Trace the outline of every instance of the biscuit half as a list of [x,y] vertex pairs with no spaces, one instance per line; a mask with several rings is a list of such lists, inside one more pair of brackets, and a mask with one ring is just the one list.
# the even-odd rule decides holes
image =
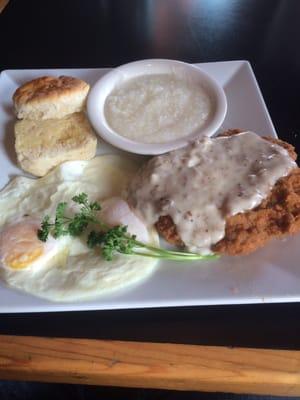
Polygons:
[[16,114],[19,119],[42,120],[56,118],[62,118],[69,114],[84,110],[86,98],[89,90],[89,85],[85,82],[77,78],[65,76],[55,77],[49,76],[45,76],[33,80],[24,84],[16,90],[13,96],[13,100]]
[[56,166],[66,161],[73,160],[88,160],[94,157],[96,152],[97,140],[94,132],[84,113],[75,113],[60,119],[51,119],[43,121],[30,120],[26,119],[19,121],[15,124],[15,147],[18,161],[22,169],[36,176],[43,176]]

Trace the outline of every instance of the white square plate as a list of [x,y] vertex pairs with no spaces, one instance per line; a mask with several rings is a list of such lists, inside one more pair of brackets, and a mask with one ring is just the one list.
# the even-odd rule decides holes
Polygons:
[[[27,312],[141,308],[153,307],[255,303],[300,301],[300,268],[298,267],[300,256],[299,235],[282,241],[274,241],[263,249],[248,256],[234,257],[224,257],[214,262],[183,263],[161,262],[153,274],[141,284],[119,292],[101,297],[93,301],[78,303],[54,303],[9,289],[0,284],[0,312]],[[243,61],[223,62],[199,64],[201,68],[210,74],[224,87],[228,102],[228,112],[222,128],[241,128],[254,131],[260,134],[277,137],[249,62]],[[16,88],[26,81],[42,75],[69,75],[81,78],[92,84],[109,69],[70,69],[44,70],[12,70],[2,72],[0,76],[0,138],[1,142],[0,153],[0,189],[14,176],[22,174],[21,170],[17,167],[13,144],[14,140],[13,128],[14,120],[11,98]],[[108,145],[100,145],[99,154],[117,152],[117,150]]]

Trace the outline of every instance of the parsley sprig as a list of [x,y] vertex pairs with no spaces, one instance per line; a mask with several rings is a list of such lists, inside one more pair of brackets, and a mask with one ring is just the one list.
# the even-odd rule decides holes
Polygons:
[[55,216],[55,220],[52,224],[48,215],[45,216],[42,222],[40,231],[38,229],[38,237],[40,240],[46,242],[50,233],[55,238],[67,235],[76,236],[81,235],[91,222],[100,225],[106,229],[106,225],[102,224],[95,216],[95,212],[101,210],[100,205],[96,202],[89,203],[87,194],[82,193],[73,197],[72,201],[80,205],[80,209],[79,212],[75,213],[72,218],[65,215],[67,206],[67,202],[60,202],[57,206]]
[[80,206],[80,210],[71,217],[66,215],[67,207],[67,202],[62,202],[57,205],[54,222],[51,222],[50,216],[46,215],[41,224],[41,229],[38,230],[38,237],[41,241],[46,242],[50,234],[55,238],[67,235],[75,236],[79,236],[88,228],[89,224],[96,224],[100,230],[93,230],[88,234],[87,243],[88,247],[92,249],[100,249],[103,257],[106,261],[111,261],[116,253],[131,255],[137,255],[168,260],[180,261],[195,260],[209,260],[218,258],[217,254],[205,255],[180,251],[176,251],[164,249],[145,244],[137,240],[135,235],[132,235],[127,232],[127,226],[122,225],[110,227],[98,218],[97,211],[101,211],[101,205],[97,202],[89,202],[88,197],[86,193],[82,193],[73,197],[72,201]]

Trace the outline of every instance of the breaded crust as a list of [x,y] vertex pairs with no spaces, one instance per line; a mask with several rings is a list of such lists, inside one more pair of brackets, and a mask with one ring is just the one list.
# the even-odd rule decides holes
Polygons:
[[77,78],[65,76],[56,77],[50,76],[44,76],[26,83],[17,89],[13,96],[13,100],[17,117],[20,119],[24,118],[31,119],[41,119],[60,118],[71,113],[82,111],[87,94],[89,90],[89,85],[85,82]]
[[[252,210],[229,217],[226,221],[225,233],[225,237],[213,246],[213,251],[223,254],[236,255],[242,255],[250,253],[263,246],[272,239],[300,232],[300,168],[295,168],[289,175],[280,179],[275,185],[270,194],[259,206]],[[177,232],[175,225],[170,215],[160,217],[156,224],[157,231],[169,242],[178,246],[184,245]],[[278,139],[265,137],[264,139],[281,146],[285,148],[293,159],[296,160],[297,156],[292,145]],[[223,135],[232,135],[241,132],[240,130],[232,130],[224,133]]]

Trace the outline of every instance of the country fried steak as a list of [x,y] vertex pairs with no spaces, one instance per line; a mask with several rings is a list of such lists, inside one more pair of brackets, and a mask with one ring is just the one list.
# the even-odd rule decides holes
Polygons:
[[[233,255],[242,255],[250,253],[263,246],[273,238],[281,238],[286,235],[290,235],[300,232],[300,169],[295,167],[287,176],[282,178],[277,181],[268,197],[258,206],[251,210],[231,216],[226,219],[225,234],[223,239],[213,245],[212,250],[218,253]],[[169,215],[159,216],[159,220],[155,224],[158,231],[167,241],[178,246],[185,246],[177,232],[176,226]],[[296,160],[297,156],[293,146],[281,140],[265,137],[264,139],[283,147],[287,150],[291,158]],[[229,136],[242,132],[239,130],[231,130],[224,133],[222,136]]]

